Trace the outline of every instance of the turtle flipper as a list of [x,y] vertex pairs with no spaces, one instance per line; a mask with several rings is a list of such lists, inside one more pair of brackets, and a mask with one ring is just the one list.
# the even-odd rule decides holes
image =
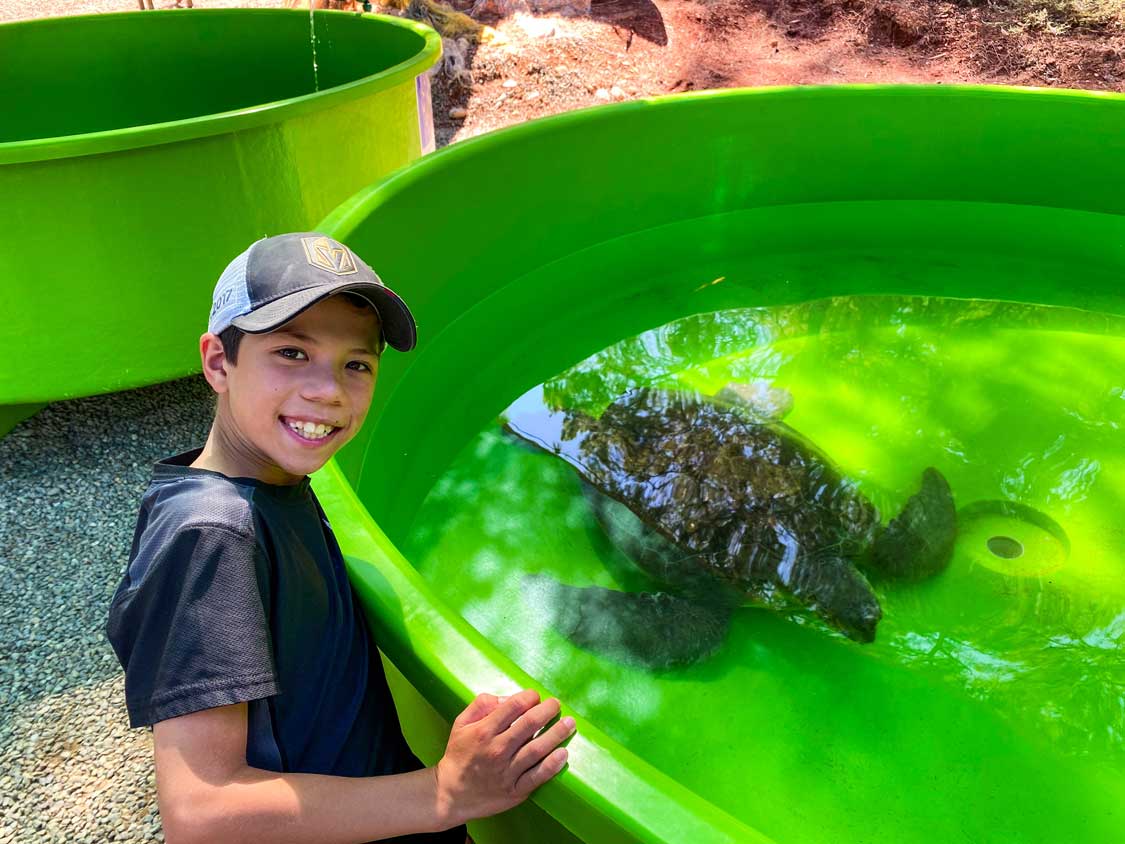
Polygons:
[[611,659],[651,670],[663,670],[692,664],[703,660],[716,651],[725,638],[732,613],[730,605],[701,603],[662,592],[627,593],[599,587],[576,587],[563,585],[543,575],[526,575],[523,581],[525,596],[547,614],[554,627],[576,645]]
[[898,516],[892,520],[874,543],[871,556],[874,569],[883,575],[905,579],[921,579],[939,573],[949,564],[956,536],[956,510],[948,481],[933,467],[924,470],[920,491],[910,498]]
[[600,528],[611,544],[650,578],[659,592],[668,587],[677,594],[700,603],[729,603],[732,607],[742,604],[742,596],[735,593],[733,588],[721,582],[706,555],[691,552],[673,543],[624,504],[610,497],[587,482],[583,482],[583,493]]

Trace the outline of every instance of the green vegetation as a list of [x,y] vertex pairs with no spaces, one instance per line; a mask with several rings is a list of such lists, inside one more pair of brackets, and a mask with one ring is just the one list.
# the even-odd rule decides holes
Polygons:
[[1125,22],[1125,0],[1013,0],[1012,5],[1022,12],[1017,31],[1040,31],[1052,34],[1065,34],[1073,29],[1100,30],[1121,27]]
[[1105,30],[1125,27],[1125,0],[1002,0],[979,4],[998,9],[1005,8],[1014,12],[1014,21],[1005,25],[1005,31],[1014,33],[1029,32],[1043,32],[1055,35],[1065,34],[1073,30]]

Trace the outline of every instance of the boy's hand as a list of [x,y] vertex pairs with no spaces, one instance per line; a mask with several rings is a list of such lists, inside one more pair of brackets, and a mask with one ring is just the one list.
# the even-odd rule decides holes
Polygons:
[[434,768],[439,815],[448,819],[450,826],[498,813],[518,804],[540,785],[560,771],[567,759],[567,751],[558,745],[574,733],[574,719],[565,717],[535,737],[561,710],[556,698],[542,702],[534,690],[526,690],[503,700],[487,694],[479,695],[455,720],[444,756]]

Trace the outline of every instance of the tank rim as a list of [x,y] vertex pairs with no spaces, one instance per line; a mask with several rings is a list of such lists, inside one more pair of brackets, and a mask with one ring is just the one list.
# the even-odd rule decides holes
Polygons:
[[[348,83],[313,93],[190,118],[87,133],[20,140],[0,143],[0,165],[42,161],[123,151],[229,133],[276,123],[384,91],[420,75],[436,63],[441,53],[441,40],[437,32],[423,24],[393,16],[333,10],[317,10],[316,15],[364,18],[382,25],[405,29],[421,38],[421,49],[407,60]],[[113,19],[179,15],[220,17],[255,15],[262,17],[293,14],[308,15],[303,9],[175,9],[113,13]],[[19,21],[2,25],[6,27],[52,27],[108,18],[104,13]]]

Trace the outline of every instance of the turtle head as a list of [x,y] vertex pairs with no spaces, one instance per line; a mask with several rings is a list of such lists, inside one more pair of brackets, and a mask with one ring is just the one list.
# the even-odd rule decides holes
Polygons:
[[830,618],[843,633],[855,641],[862,643],[874,642],[877,626],[882,617],[882,609],[874,595],[869,588],[866,592],[862,589],[857,589],[850,594],[843,596],[842,606],[838,608],[839,612]]
[[789,587],[793,594],[812,609],[817,615],[855,641],[866,643],[874,641],[876,628],[882,617],[882,610],[877,598],[869,583],[848,558],[826,554],[803,559],[795,568]]

